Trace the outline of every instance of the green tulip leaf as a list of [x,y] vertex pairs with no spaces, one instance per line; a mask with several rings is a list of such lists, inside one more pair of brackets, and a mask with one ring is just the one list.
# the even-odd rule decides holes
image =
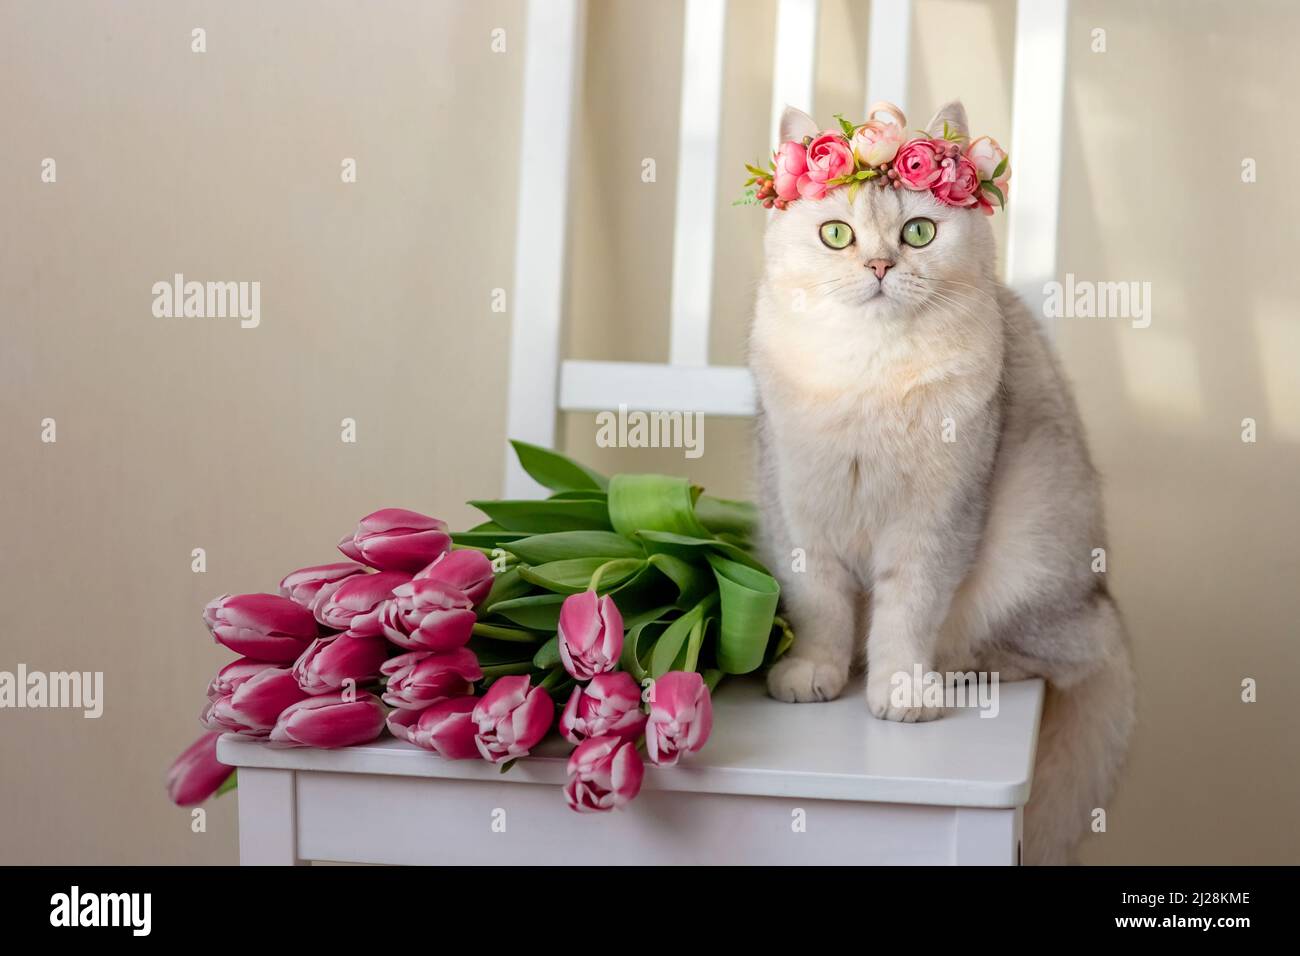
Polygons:
[[483,621],[478,621],[473,625],[472,632],[473,636],[488,638],[495,640],[516,643],[537,644],[542,642],[546,637],[545,633],[530,630],[510,625],[500,624]]
[[603,490],[608,482],[602,475],[575,462],[560,453],[518,440],[512,440],[511,444],[522,469],[542,486],[554,491],[585,490]]
[[557,629],[560,610],[565,594],[544,593],[530,595],[498,602],[487,607],[486,613],[493,616],[501,616],[511,622],[527,629],[553,632]]
[[701,538],[709,537],[709,532],[696,517],[695,510],[696,491],[686,479],[656,474],[640,475],[619,474],[610,478],[608,516],[613,529],[628,537],[644,531],[660,531]]
[[555,561],[535,566],[520,566],[519,571],[523,579],[548,591],[568,595],[587,590],[594,575],[599,569],[602,573],[601,582],[607,589],[633,575],[645,563],[638,559],[612,561],[603,557],[585,557]]
[[539,534],[577,530],[610,530],[609,513],[604,501],[547,499],[543,500],[500,500],[470,501],[470,505],[487,514],[494,522],[511,531]]
[[643,547],[631,539],[610,531],[589,530],[585,531],[566,531],[523,537],[510,543],[507,549],[528,564],[539,565],[554,561],[590,557],[619,558],[643,558],[645,554]]
[[518,566],[515,566],[495,575],[491,589],[483,604],[487,609],[498,603],[529,595],[533,588],[532,584],[521,577]]
[[554,635],[540,647],[532,659],[533,666],[540,670],[549,670],[561,664],[562,660],[559,652],[558,635]]
[[718,665],[726,673],[747,674],[762,665],[771,635],[780,593],[779,585],[771,575],[740,563],[710,553],[708,560],[716,576],[721,607],[721,618],[716,652]]

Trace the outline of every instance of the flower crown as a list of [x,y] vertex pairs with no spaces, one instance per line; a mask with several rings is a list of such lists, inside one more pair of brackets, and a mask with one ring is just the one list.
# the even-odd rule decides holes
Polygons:
[[866,122],[855,126],[836,113],[840,131],[826,130],[814,137],[785,141],[776,149],[767,169],[746,165],[751,177],[745,182],[746,192],[738,204],[760,204],[767,208],[783,209],[798,199],[822,199],[830,189],[847,187],[850,202],[863,184],[930,192],[937,201],[956,207],[978,207],[987,215],[993,215],[992,197],[1004,209],[1010,172],[1007,154],[995,140],[986,136],[973,140],[950,129],[945,120],[942,139],[926,133],[907,139],[905,116],[896,105],[880,101],[869,108]]

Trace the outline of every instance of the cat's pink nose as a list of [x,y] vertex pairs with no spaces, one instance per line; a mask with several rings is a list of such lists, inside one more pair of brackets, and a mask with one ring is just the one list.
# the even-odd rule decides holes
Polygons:
[[894,265],[892,261],[880,258],[874,258],[867,261],[866,266],[873,271],[878,279],[883,279],[886,271]]

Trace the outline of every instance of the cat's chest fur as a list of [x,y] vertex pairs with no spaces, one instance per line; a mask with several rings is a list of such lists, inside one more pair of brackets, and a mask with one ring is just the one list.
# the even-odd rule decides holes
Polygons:
[[988,439],[985,411],[997,377],[987,358],[964,350],[878,338],[821,350],[804,362],[755,363],[770,443],[776,452],[766,466],[774,472],[787,522],[796,535],[812,536],[846,558],[866,558],[876,537],[892,523],[925,519],[925,512],[961,490],[972,446]]

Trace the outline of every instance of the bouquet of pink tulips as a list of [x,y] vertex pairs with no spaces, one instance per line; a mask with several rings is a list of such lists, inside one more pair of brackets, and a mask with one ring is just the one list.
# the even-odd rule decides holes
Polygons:
[[208,731],[173,764],[167,784],[176,803],[190,806],[233,786],[232,770],[215,761],[216,738],[223,732],[264,739],[272,746],[340,747],[368,743],[387,731],[444,759],[484,759],[504,766],[529,753],[554,729],[575,747],[568,761],[567,803],[577,811],[606,811],[628,803],[640,790],[645,758],[662,767],[704,747],[712,724],[711,692],[724,675],[753,672],[786,651],[794,636],[776,612],[779,586],[751,552],[754,517],[751,505],[706,496],[684,479],[658,475],[601,476],[552,451],[515,442],[520,464],[553,494],[542,500],[472,502],[490,520],[462,533],[451,533],[441,520],[394,507],[369,514],[337,547],[350,560],[295,570],[280,582],[278,594],[223,595],[206,606],[203,617],[215,639],[240,656],[212,678],[201,720]]

